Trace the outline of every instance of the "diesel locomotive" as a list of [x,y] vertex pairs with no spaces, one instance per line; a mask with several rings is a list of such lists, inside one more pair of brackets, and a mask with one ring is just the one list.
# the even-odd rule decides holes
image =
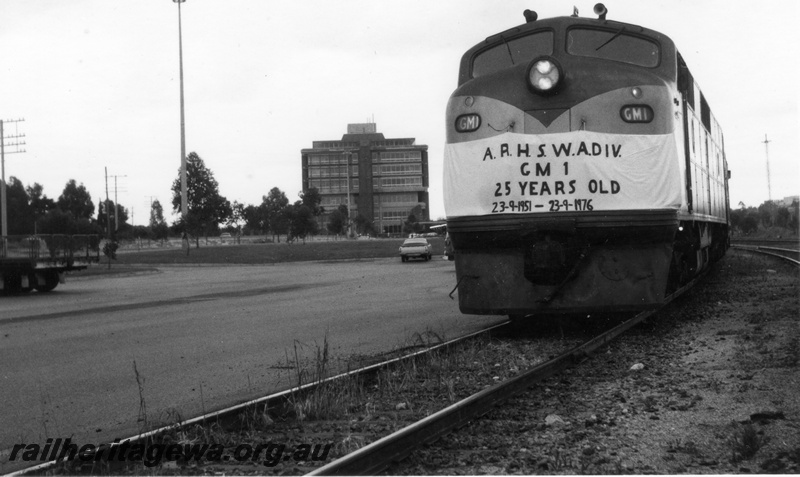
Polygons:
[[516,319],[537,314],[584,313],[599,311],[634,311],[658,307],[668,295],[723,255],[729,246],[729,219],[728,172],[722,131],[694,77],[670,37],[645,27],[606,19],[607,9],[601,4],[594,6],[595,19],[574,15],[540,20],[535,12],[526,10],[524,24],[490,36],[467,51],[461,60],[457,87],[447,104],[444,167],[444,198],[448,232],[454,250],[459,307],[464,314],[507,314]]

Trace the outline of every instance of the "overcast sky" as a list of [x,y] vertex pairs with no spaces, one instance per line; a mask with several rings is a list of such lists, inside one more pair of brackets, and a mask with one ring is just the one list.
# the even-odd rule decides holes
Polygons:
[[[182,5],[187,152],[197,152],[219,181],[221,193],[231,201],[257,205],[272,186],[281,188],[293,202],[301,188],[300,149],[311,147],[314,140],[340,139],[348,123],[374,121],[387,138],[412,137],[429,147],[431,217],[443,217],[442,172],[445,103],[456,86],[458,63],[463,52],[490,35],[522,23],[525,8],[536,10],[541,18],[570,15],[574,4],[583,16],[592,16],[593,1],[442,0],[396,1],[364,0],[275,1],[189,0]],[[16,176],[27,186],[39,181],[50,198],[57,198],[70,178],[86,185],[96,205],[105,198],[104,169],[117,178],[118,202],[134,212],[135,224],[147,223],[151,198],[160,199],[171,223],[171,186],[180,166],[180,143],[177,5],[170,0],[1,0],[0,13],[0,119],[26,119],[22,123],[6,125],[5,135],[25,134],[25,153],[6,155],[5,177]],[[800,84],[800,22],[797,0],[741,1],[679,0],[661,1],[607,0],[608,18],[646,26],[672,37],[682,53],[723,129],[731,177],[731,204],[757,205],[768,198],[764,136],[768,135],[773,200],[800,193],[798,95]],[[113,201],[113,177],[109,189]]]

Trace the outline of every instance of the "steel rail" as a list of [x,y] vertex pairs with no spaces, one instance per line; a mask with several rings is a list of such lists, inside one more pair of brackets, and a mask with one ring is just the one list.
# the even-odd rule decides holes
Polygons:
[[779,248],[758,246],[752,246],[732,245],[732,248],[739,250],[743,250],[761,254],[773,256],[798,266],[800,266],[800,250]]
[[779,247],[786,247],[796,249],[800,249],[800,240],[796,239],[795,240],[779,239],[747,239],[738,238],[734,239],[731,239],[731,245],[738,246],[756,246]]
[[[251,400],[192,418],[138,434],[127,438],[120,439],[119,443],[125,442],[134,443],[171,431],[180,429],[190,425],[199,424],[216,419],[223,419],[243,411],[252,406],[269,405],[288,400],[292,396],[312,391],[318,387],[339,380],[367,374],[429,353],[455,345],[506,326],[511,322],[506,321],[426,348],[418,351],[353,370],[272,394]],[[57,460],[53,460],[7,474],[3,477],[15,477],[45,471],[61,462]]]
[[574,364],[582,361],[592,353],[612,341],[623,333],[651,316],[695,285],[707,272],[703,272],[690,282],[667,297],[659,308],[642,312],[611,329],[584,343],[550,360],[536,366],[515,377],[485,389],[419,421],[395,432],[313,471],[309,475],[374,475],[388,467],[391,463],[399,461],[406,457],[416,448],[426,443],[432,442],[453,430],[486,413],[502,402],[527,390],[531,385],[560,372]]

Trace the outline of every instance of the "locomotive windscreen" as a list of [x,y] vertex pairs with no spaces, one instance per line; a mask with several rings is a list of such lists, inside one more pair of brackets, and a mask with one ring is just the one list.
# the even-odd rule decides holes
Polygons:
[[618,61],[644,67],[655,67],[659,65],[660,59],[660,53],[658,44],[649,40],[624,33],[624,28],[616,31],[612,31],[584,28],[570,28],[567,34],[567,52],[573,55]]
[[543,55],[551,55],[553,51],[553,31],[541,31],[521,37],[506,40],[498,45],[481,52],[474,58],[472,66],[472,77],[478,77],[508,68],[515,65],[526,63],[536,57]]

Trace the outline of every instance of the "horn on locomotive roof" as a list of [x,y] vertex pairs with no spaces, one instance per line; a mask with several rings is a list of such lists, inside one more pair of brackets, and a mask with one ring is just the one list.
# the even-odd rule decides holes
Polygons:
[[523,13],[526,21],[527,23],[534,22],[538,19],[538,14],[534,11],[526,9]]
[[597,3],[594,7],[593,9],[594,13],[598,15],[598,19],[602,20],[606,20],[606,15],[608,11],[605,6],[601,3]]

